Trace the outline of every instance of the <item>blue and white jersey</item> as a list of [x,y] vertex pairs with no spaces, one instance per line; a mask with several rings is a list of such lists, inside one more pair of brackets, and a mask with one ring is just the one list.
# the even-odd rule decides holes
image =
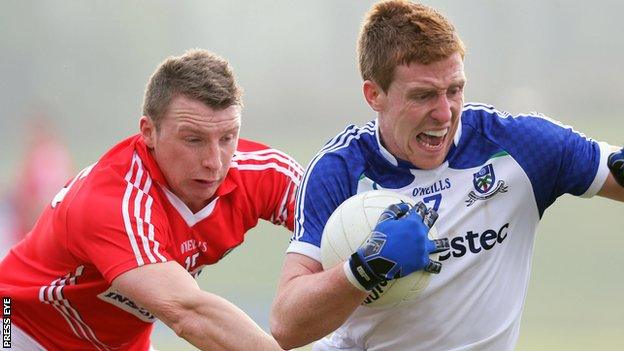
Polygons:
[[490,350],[494,351],[513,350],[518,336],[522,310],[528,285],[536,227],[545,210],[564,193],[587,197],[595,195],[601,188],[608,174],[606,160],[610,152],[608,144],[594,141],[565,126],[538,114],[511,116],[488,105],[468,103],[464,106],[460,123],[446,161],[436,169],[420,170],[390,154],[380,143],[377,120],[362,127],[350,126],[324,146],[309,165],[298,193],[294,237],[287,251],[305,255],[320,262],[320,243],[324,225],[333,211],[346,199],[358,193],[373,189],[386,189],[409,195],[435,209],[440,214],[436,226],[440,234],[449,238],[452,248],[440,258],[443,264],[442,273],[432,276],[429,286],[417,297],[396,307],[385,309],[360,306],[338,330],[316,344],[314,350]]

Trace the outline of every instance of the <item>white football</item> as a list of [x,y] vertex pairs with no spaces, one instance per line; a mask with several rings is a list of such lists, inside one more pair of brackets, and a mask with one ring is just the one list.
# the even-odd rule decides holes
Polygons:
[[[321,242],[321,252],[322,266],[326,270],[348,259],[367,238],[374,227],[380,215],[389,205],[402,202],[416,204],[413,198],[388,190],[373,190],[358,194],[344,201],[332,214],[325,225]],[[382,283],[375,287],[364,301],[363,305],[373,307],[391,307],[416,296],[427,287],[431,274],[423,271],[417,271],[407,276]],[[439,238],[434,226],[429,233],[429,239]],[[430,258],[437,261],[440,254],[431,254]]]

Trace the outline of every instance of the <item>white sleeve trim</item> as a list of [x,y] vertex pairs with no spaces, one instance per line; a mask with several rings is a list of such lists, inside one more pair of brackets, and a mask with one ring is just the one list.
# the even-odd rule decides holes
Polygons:
[[600,159],[598,169],[596,173],[595,177],[592,183],[586,191],[581,197],[589,198],[595,195],[600,191],[606,180],[609,173],[607,164],[607,160],[612,151],[611,147],[608,143],[604,142],[599,142],[600,152]]
[[309,257],[321,263],[321,256],[320,247],[314,245],[306,242],[293,240],[287,248],[286,253],[296,253],[304,255]]
[[343,270],[345,275],[350,283],[358,289],[364,292],[368,292],[365,287],[360,284],[357,279],[352,272],[350,267],[349,260],[347,260],[343,265]]

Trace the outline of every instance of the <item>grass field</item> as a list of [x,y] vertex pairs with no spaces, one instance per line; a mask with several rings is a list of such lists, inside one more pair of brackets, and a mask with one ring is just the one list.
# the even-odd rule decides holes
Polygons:
[[[598,350],[624,350],[624,272],[624,254],[624,228],[622,224],[624,205],[610,200],[596,198],[589,200],[564,196],[546,212],[539,228],[533,262],[532,273],[517,351],[563,350],[570,351],[594,349]],[[252,316],[263,328],[268,329],[268,314],[285,249],[288,243],[289,232],[264,223],[248,234],[246,243],[235,250],[217,265],[205,270],[199,280],[204,289],[221,295],[235,303]],[[190,345],[160,326],[154,334],[154,345],[161,350],[194,350]],[[609,128],[593,125],[588,121],[583,125],[577,125],[578,129],[598,138],[613,143],[622,144],[621,128]],[[284,147],[301,160],[309,160],[312,152]]]

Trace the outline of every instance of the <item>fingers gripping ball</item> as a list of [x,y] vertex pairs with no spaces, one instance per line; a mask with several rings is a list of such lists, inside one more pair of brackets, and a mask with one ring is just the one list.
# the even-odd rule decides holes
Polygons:
[[608,166],[613,176],[620,186],[624,187],[624,148],[623,148],[617,152],[611,154],[608,159]]
[[328,269],[349,259],[353,253],[361,253],[356,255],[364,266],[360,268],[364,271],[369,270],[371,282],[370,293],[363,304],[372,307],[385,307],[392,306],[414,297],[428,286],[431,272],[436,273],[440,271],[441,265],[437,260],[440,252],[448,249],[448,240],[439,238],[435,227],[429,228],[435,221],[438,215],[421,204],[415,207],[413,198],[385,190],[375,190],[353,196],[338,207],[329,219],[324,230],[321,245],[321,256],[324,269]]
[[[419,270],[425,270],[431,273],[439,273],[442,265],[430,259],[428,255],[444,248],[446,242],[441,239],[435,241],[428,238],[428,233],[437,218],[437,213],[427,208],[420,202],[413,207],[406,203],[393,204],[383,211],[377,224],[369,237],[352,257],[352,262],[364,264],[368,270],[383,280],[389,280],[399,278]],[[443,245],[440,249],[437,245]]]

